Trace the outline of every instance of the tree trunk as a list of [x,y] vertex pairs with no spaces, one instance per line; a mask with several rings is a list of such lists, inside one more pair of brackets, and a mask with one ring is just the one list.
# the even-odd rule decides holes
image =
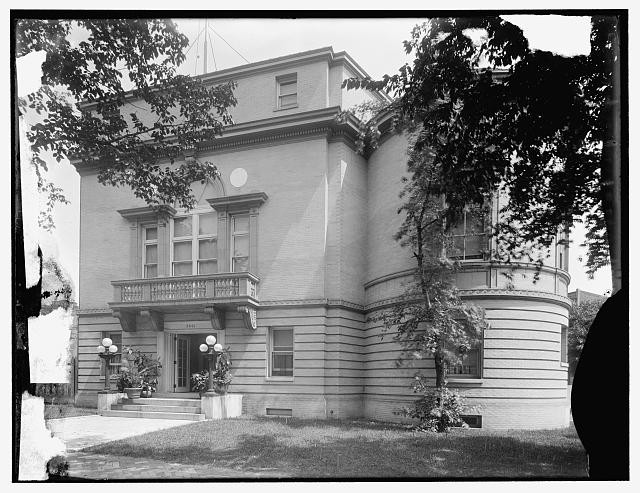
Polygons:
[[622,286],[623,261],[622,256],[622,163],[621,142],[622,136],[620,103],[621,99],[620,39],[620,18],[611,16],[603,23],[612,46],[605,61],[605,69],[612,74],[611,89],[608,93],[602,117],[605,131],[601,161],[601,190],[602,204],[606,225],[611,265],[612,281],[612,294],[618,291]]
[[443,388],[445,386],[446,376],[446,369],[444,355],[439,351],[437,351],[434,356],[435,367],[436,377],[436,388],[439,389]]

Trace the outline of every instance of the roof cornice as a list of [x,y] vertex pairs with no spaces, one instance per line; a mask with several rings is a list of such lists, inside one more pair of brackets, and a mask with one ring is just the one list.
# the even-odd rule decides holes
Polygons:
[[[258,73],[280,70],[307,63],[311,61],[326,60],[330,66],[341,64],[345,64],[359,77],[366,79],[372,78],[345,50],[334,54],[333,48],[329,46],[320,48],[246,64],[200,75],[193,77],[207,83],[218,84],[254,75]],[[379,91],[369,91],[381,99],[389,100],[389,96]],[[133,96],[133,89],[125,93],[124,98],[128,100],[135,100],[139,98]],[[94,102],[85,102],[80,104],[85,109],[90,109],[98,103]]]

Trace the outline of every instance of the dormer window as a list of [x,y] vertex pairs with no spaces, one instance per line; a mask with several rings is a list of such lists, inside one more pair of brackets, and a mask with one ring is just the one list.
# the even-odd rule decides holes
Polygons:
[[276,78],[277,86],[277,109],[283,109],[297,107],[297,74],[289,74],[282,76]]

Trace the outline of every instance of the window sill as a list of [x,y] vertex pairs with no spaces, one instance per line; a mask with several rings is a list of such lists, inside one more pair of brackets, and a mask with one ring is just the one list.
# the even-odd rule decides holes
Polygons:
[[299,107],[298,103],[294,105],[292,105],[284,107],[278,107],[274,108],[274,112],[290,110],[291,109],[295,109]]
[[294,377],[279,376],[273,376],[269,377],[265,377],[265,381],[268,382],[292,382],[294,381]]
[[482,384],[484,380],[483,378],[452,378],[450,377],[447,379],[448,383],[456,385],[464,384],[475,385]]

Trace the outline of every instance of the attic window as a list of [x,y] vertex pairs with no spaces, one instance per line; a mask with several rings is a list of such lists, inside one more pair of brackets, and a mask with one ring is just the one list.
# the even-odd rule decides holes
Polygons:
[[297,74],[290,74],[282,76],[276,78],[277,86],[277,108],[280,109],[292,108],[297,106]]

